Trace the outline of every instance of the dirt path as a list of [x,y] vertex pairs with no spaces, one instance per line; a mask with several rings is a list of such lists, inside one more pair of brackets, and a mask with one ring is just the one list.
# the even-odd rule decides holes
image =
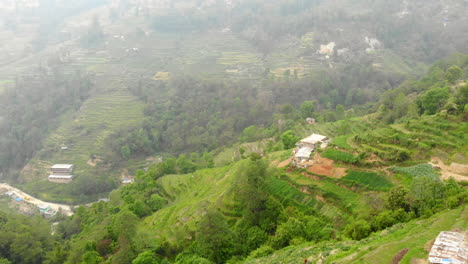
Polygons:
[[45,202],[36,198],[35,198],[20,190],[5,183],[0,183],[0,188],[8,190],[13,192],[24,200],[29,203],[37,206],[40,205],[45,205],[49,206],[52,210],[57,211],[61,210],[62,213],[68,216],[69,216],[73,215],[72,208],[72,207],[68,205],[60,204]]
[[450,178],[451,177],[455,179],[457,181],[468,181],[468,169],[468,165],[461,164],[457,163],[452,163],[449,165],[444,164],[444,162],[438,157],[432,157],[430,162],[428,163],[430,164],[434,167],[436,167],[440,168],[441,176],[442,174],[442,179],[446,180]]

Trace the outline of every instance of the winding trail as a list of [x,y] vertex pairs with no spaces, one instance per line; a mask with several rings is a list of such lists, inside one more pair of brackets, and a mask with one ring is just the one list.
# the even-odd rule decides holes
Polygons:
[[0,183],[0,189],[4,188],[5,189],[9,191],[13,192],[27,202],[31,204],[33,204],[37,206],[41,205],[45,205],[49,206],[52,210],[57,211],[62,211],[60,212],[68,216],[74,215],[73,214],[72,207],[68,205],[53,203],[45,202],[34,197],[20,190],[5,183]]

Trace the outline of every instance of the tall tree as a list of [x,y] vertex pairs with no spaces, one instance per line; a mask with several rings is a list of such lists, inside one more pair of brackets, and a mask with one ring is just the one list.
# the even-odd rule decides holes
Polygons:
[[233,247],[233,237],[225,218],[216,208],[209,208],[204,216],[198,225],[197,240],[199,246],[204,256],[216,263],[225,263],[230,258]]

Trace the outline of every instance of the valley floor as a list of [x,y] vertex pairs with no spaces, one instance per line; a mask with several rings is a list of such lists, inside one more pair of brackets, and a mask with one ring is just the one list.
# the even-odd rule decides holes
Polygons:
[[38,206],[42,206],[42,205],[50,207],[52,210],[56,211],[60,211],[64,214],[68,216],[69,216],[73,215],[72,208],[71,206],[62,204],[53,203],[45,202],[34,197],[20,190],[5,183],[0,183],[0,189],[5,189],[9,192],[13,192],[28,203]]

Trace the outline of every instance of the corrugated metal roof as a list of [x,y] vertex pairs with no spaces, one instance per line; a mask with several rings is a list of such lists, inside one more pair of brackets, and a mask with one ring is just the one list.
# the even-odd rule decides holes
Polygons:
[[52,179],[69,179],[73,178],[73,175],[49,175],[49,178]]
[[71,169],[73,166],[73,164],[56,164],[51,167],[53,169]]
[[313,150],[312,148],[306,147],[302,147],[304,148],[300,148],[295,155],[295,157],[300,158],[309,158]]
[[316,144],[320,142],[321,142],[327,138],[328,137],[321,135],[317,134],[313,134],[299,141],[305,143]]
[[434,263],[443,263],[464,264],[468,263],[468,242],[466,238],[466,234],[459,232],[454,232],[444,231],[440,233],[435,241],[429,254],[429,262]]

